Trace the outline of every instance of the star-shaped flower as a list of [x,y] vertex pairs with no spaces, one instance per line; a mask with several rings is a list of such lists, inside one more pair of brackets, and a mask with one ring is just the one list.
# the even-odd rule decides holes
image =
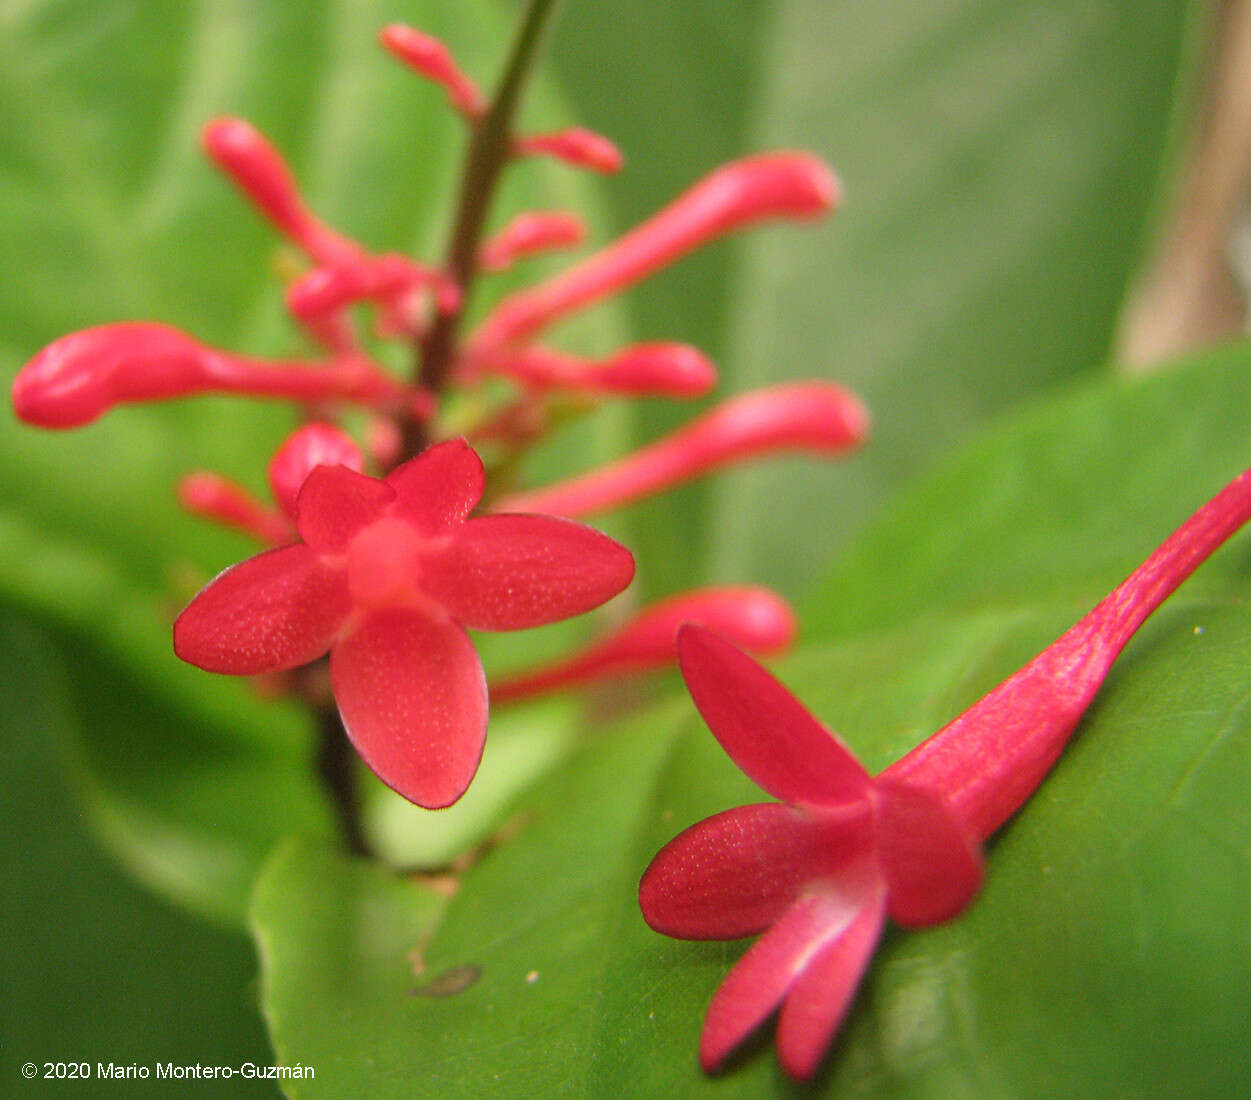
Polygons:
[[417,804],[434,809],[458,800],[476,771],[485,739],[488,705],[482,666],[465,629],[509,630],[533,627],[587,612],[621,591],[633,578],[634,560],[623,546],[587,526],[545,515],[497,514],[466,518],[482,496],[482,461],[463,440],[433,446],[380,481],[339,465],[314,468],[298,494],[296,524],[301,541],[263,553],[224,571],[197,596],[174,623],[174,648],[181,658],[206,670],[232,674],[255,674],[299,667],[329,653],[333,690],[346,731],[365,762],[386,783]]
[[739,1043],[780,1006],[777,1041],[781,1064],[795,1078],[811,1077],[848,1009],[888,915],[904,927],[920,927],[947,920],[963,910],[980,888],[983,869],[979,845],[1022,806],[1053,765],[1118,655],[1144,621],[1208,556],[1251,517],[1251,471],[1246,471],[1197,511],[1124,582],[1053,644],[961,715],[876,777],[871,777],[842,743],[756,662],[704,627],[686,625],[678,635],[678,652],[684,678],[699,712],[730,757],[758,786],[782,801],[737,807],[695,824],[662,848],[641,879],[639,897],[644,918],[658,932],[685,939],[735,939],[764,932],[733,968],[710,1003],[699,1053],[704,1070],[713,1071]]

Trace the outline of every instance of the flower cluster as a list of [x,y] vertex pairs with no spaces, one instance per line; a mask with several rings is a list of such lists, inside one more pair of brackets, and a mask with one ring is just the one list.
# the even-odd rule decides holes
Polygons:
[[[490,102],[442,43],[410,27],[392,25],[380,32],[381,46],[409,69],[440,87],[468,130],[469,144],[456,230],[442,265],[371,251],[317,217],[272,141],[244,119],[220,116],[203,127],[202,148],[209,159],[308,263],[285,289],[286,308],[315,354],[269,360],[216,348],[164,323],[131,320],[69,334],[40,351],[21,371],[11,391],[18,417],[33,425],[59,429],[87,425],[117,405],[215,393],[293,401],[306,420],[270,461],[271,507],[222,474],[203,470],[184,478],[178,495],[187,511],[252,535],[268,550],[222,573],[193,600],[174,625],[174,649],[182,659],[213,672],[248,675],[294,669],[329,655],[330,680],[343,726],[362,758],[386,783],[424,807],[446,806],[462,794],[477,768],[488,717],[484,673],[465,629],[513,630],[552,622],[596,608],[628,585],[635,566],[626,548],[571,520],[622,505],[734,462],[785,449],[837,455],[862,442],[868,415],[854,395],[828,382],[804,382],[738,395],[698,414],[686,426],[603,468],[537,489],[513,483],[521,455],[567,416],[607,399],[658,396],[688,400],[707,395],[718,382],[715,365],[696,347],[652,341],[587,358],[545,341],[548,331],[572,314],[623,290],[712,239],[768,219],[812,219],[834,207],[840,189],[830,169],[808,153],[773,151],[719,167],[641,225],[555,276],[501,298],[473,330],[461,334],[464,307],[480,275],[505,270],[533,255],[582,243],[586,230],[576,214],[560,210],[521,211],[487,236],[486,209],[499,171],[520,158],[547,157],[594,172],[619,171],[623,157],[608,139],[579,127],[541,134],[514,133],[507,80]],[[676,626],[686,620],[707,621],[748,649],[774,653],[794,637],[794,617],[777,596],[748,586],[674,595],[556,665],[521,672],[498,684],[497,698],[511,698],[673,661]],[[377,346],[395,340],[414,349],[415,369],[408,379],[383,366]],[[359,444],[340,425],[350,409],[364,410],[367,427]],[[485,497],[489,514],[469,515]]]
[[644,918],[658,932],[685,939],[734,939],[764,932],[726,977],[709,1006],[700,1046],[700,1062],[710,1073],[780,1005],[777,1041],[781,1063],[794,1078],[811,1077],[849,1007],[887,917],[908,928],[944,922],[962,911],[977,894],[984,874],[979,846],[1020,808],[1054,764],[1118,655],[1149,615],[1213,552],[1251,517],[1251,471],[1246,471],[1197,511],[1127,579],[1058,640],[960,716],[876,777],[869,776],[847,748],[757,663],[706,627],[683,626],[678,642],[682,672],[698,709],[726,752],[753,781],[781,801],[734,808],[692,826],[663,848],[643,875],[638,895]]

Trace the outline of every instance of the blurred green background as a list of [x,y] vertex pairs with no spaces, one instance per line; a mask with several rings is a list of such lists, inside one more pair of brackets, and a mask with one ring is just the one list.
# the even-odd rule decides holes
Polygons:
[[[1107,370],[1127,292],[1161,223],[1191,131],[1198,71],[1210,35],[1206,4],[945,0],[867,5],[825,0],[604,4],[567,0],[525,122],[533,127],[586,124],[617,139],[628,161],[620,178],[586,181],[563,169],[524,165],[502,198],[498,218],[536,202],[584,207],[600,241],[632,225],[719,162],[767,147],[810,147],[837,167],[847,189],[844,210],[816,228],[774,227],[706,249],[566,333],[570,347],[632,338],[692,341],[723,367],[722,394],[795,377],[826,376],[862,392],[875,414],[875,441],[851,462],[821,466],[799,457],[733,473],[634,507],[611,522],[640,558],[640,591],[652,596],[711,581],[764,582],[811,606],[809,621],[833,631],[828,563],[916,476],[999,414]],[[13,762],[5,781],[5,1012],[0,1092],[18,1094],[20,1061],[233,1062],[269,1060],[242,918],[253,874],[275,840],[289,832],[326,836],[327,811],[303,772],[309,750],[298,715],[259,709],[244,691],[174,665],[162,629],[171,609],[247,546],[177,514],[170,489],[181,472],[207,465],[261,488],[261,461],[291,423],[285,412],[217,400],[119,412],[72,436],[41,435],[4,414],[0,432],[0,699]],[[442,34],[468,68],[490,83],[515,3],[356,2],[14,0],[0,6],[0,365],[7,379],[42,345],[72,329],[116,319],[161,319],[225,346],[274,355],[290,351],[273,239],[197,156],[197,128],[218,112],[254,119],[290,157],[316,209],[372,246],[438,252],[461,143],[437,94],[409,79],[373,45],[376,28],[398,19]],[[536,469],[573,471],[629,440],[644,442],[691,414],[658,401],[606,414],[537,457]]]

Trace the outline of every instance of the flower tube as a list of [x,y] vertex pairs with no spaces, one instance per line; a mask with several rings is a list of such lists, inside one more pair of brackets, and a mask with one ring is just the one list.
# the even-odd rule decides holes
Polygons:
[[716,384],[716,368],[697,348],[679,343],[656,342],[628,347],[600,360],[590,360],[553,349],[534,345],[503,352],[487,361],[492,372],[507,376],[529,390],[561,389],[592,394],[641,396],[650,395],[687,399],[702,396]]
[[837,454],[860,444],[868,433],[868,412],[852,393],[832,384],[812,382],[777,386],[744,394],[726,401],[665,438],[594,471],[542,488],[507,497],[497,505],[503,510],[523,510],[578,517],[621,506],[718,468],[723,468],[761,454],[795,450]]
[[471,347],[479,351],[529,338],[564,317],[607,296],[619,292],[711,240],[769,217],[810,218],[823,214],[837,202],[839,184],[830,169],[814,155],[794,152],[776,152],[740,159],[716,169],[651,218],[604,249],[546,282],[507,297],[491,312],[471,339]]
[[517,674],[490,686],[491,700],[498,702],[526,698],[563,687],[671,665],[676,659],[675,637],[681,624],[695,622],[710,628],[742,648],[763,655],[779,653],[793,642],[797,628],[794,613],[787,602],[767,588],[748,586],[724,586],[681,593],[650,606],[621,627],[576,654],[539,669]]

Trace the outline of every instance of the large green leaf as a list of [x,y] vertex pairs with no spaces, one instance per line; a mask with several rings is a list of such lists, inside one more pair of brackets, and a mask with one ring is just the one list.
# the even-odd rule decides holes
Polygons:
[[[1062,398],[1008,419],[897,496],[881,520],[864,533],[820,586],[808,605],[804,623],[810,635],[859,632],[893,626],[932,610],[977,607],[1106,590],[1128,572],[1161,534],[1177,525],[1204,499],[1251,462],[1245,410],[1251,406],[1251,346],[1243,344],[1199,356],[1183,368],[1146,378],[1106,378],[1078,387]],[[1204,573],[1217,579],[1219,567]]]
[[[491,80],[506,47],[512,16],[487,0],[451,5],[424,0],[403,4],[333,0],[296,6],[208,0],[200,4],[60,1],[5,7],[0,45],[0,219],[10,230],[0,240],[0,372],[7,381],[45,343],[73,329],[126,318],[167,321],[221,346],[271,356],[307,352],[283,317],[281,266],[291,262],[268,229],[198,153],[198,130],[214,114],[239,114],[254,120],[288,157],[315,210],[375,248],[409,248],[426,257],[440,252],[465,137],[438,90],[414,78],[377,46],[377,30],[402,18],[447,38],[467,68]],[[103,837],[144,880],[205,912],[236,921],[256,862],[278,836],[300,827],[323,835],[327,812],[308,775],[308,721],[292,708],[262,704],[249,688],[181,666],[170,652],[169,620],[203,582],[255,548],[179,512],[173,486],[191,468],[219,469],[263,493],[265,462],[294,419],[280,406],[222,398],[117,410],[84,430],[39,432],[0,412],[0,599],[40,619],[68,665],[78,719],[67,731]],[[591,183],[566,167],[536,161],[517,167],[502,190],[495,221],[533,206],[574,206],[596,221]],[[567,467],[617,449],[611,409],[565,442]],[[547,128],[573,120],[548,83],[538,80],[525,124]],[[610,346],[618,322],[612,309],[588,320],[575,339]],[[486,642],[490,663],[513,660],[527,643]],[[461,811],[461,839],[475,839],[489,826],[472,818],[473,804]],[[555,648],[586,629],[576,624],[542,643]]]
[[[990,1084],[1008,1096],[1221,1095],[1251,1071],[1241,1035],[1250,1021],[1241,991],[1251,970],[1251,940],[1239,915],[1251,899],[1248,803],[1251,627],[1246,606],[1227,601],[1178,601],[1137,641],[1056,773],[992,848],[988,886],[972,910],[954,924],[923,934],[889,934],[829,1066],[822,1095],[983,1095]],[[275,861],[260,885],[254,917],[262,943],[277,1046],[288,1061],[336,1067],[294,1095],[434,1096],[450,1087],[505,1096],[762,1095],[781,1081],[770,1051],[754,1048],[723,1082],[702,1078],[693,1060],[703,1008],[742,944],[676,944],[647,931],[637,911],[634,885],[651,855],[680,828],[718,809],[758,798],[686,708],[630,724],[542,785],[521,808],[521,833],[469,875],[430,943],[421,932],[419,894],[386,876],[292,849]],[[1060,629],[1077,608],[957,618],[878,639],[811,650],[784,671],[794,689],[872,765],[879,767],[970,701]],[[476,975],[476,981],[445,997],[414,996],[407,960],[419,944],[427,975]],[[360,951],[363,925],[391,930]]]
[[[0,852],[4,891],[0,982],[5,990],[0,1020],[7,1063],[1,1072],[6,1097],[46,1097],[51,1087],[46,1080],[21,1077],[22,1062],[88,1061],[95,1081],[96,1063],[145,1066],[152,1074],[157,1063],[221,1065],[270,1064],[271,1055],[255,1000],[252,948],[240,935],[224,933],[169,907],[121,878],[116,863],[99,851],[72,810],[61,748],[63,728],[72,721],[61,654],[20,618],[0,614],[0,726],[5,732],[6,767],[0,779],[0,814],[6,842]],[[264,1082],[234,1082],[231,1095],[266,1097],[275,1094]],[[70,1086],[85,1094],[127,1093],[126,1084],[91,1085],[75,1082]]]
[[[90,811],[89,821],[106,845],[147,885],[198,912],[223,923],[239,925],[257,868],[279,837],[294,832],[329,838],[334,830],[324,796],[314,779],[310,745],[294,715],[275,708],[268,722],[230,721],[229,712],[216,715],[189,705],[174,692],[159,692],[88,637],[43,626],[39,633],[44,647],[39,682],[55,695],[56,706],[44,723],[44,735],[51,735],[71,783]],[[4,673],[16,678],[32,672],[22,654],[5,655]],[[0,612],[14,614],[2,601]],[[27,618],[29,631],[39,628]]]
[[[1245,532],[1149,623],[1126,651],[1064,757],[1029,804],[992,842],[986,890],[962,918],[928,933],[889,933],[816,1091],[830,1095],[1223,1095],[1237,1091],[1251,1067],[1241,1036],[1251,1024],[1244,988],[1251,969],[1251,938],[1241,917],[1251,899],[1251,677],[1251,581]],[[787,1090],[764,1041],[752,1046],[721,1081],[702,1078],[693,1062],[702,1011],[743,944],[678,944],[648,932],[637,912],[634,885],[651,856],[681,828],[716,811],[762,797],[730,763],[681,697],[602,736],[520,802],[513,819],[514,836],[468,873],[433,936],[416,936],[416,900],[381,869],[369,873],[293,847],[275,860],[262,882],[253,916],[267,955],[266,986],[271,1003],[283,1005],[274,1036],[286,1059],[339,1065],[348,1077],[319,1080],[299,1094],[433,1095],[454,1086],[501,1095],[758,1095]],[[808,647],[781,667],[784,680],[876,771],[965,708],[1074,621],[1096,596],[1088,561],[1063,536],[1099,527],[1103,509],[1144,508],[1138,560],[1182,517],[1220,484],[1187,485],[1193,439],[1183,432],[1144,436],[1133,412],[1149,390],[1167,415],[1185,420],[1205,409],[1204,444],[1224,461],[1243,444],[1243,428],[1211,411],[1239,403],[1225,356],[1131,387],[1110,379],[1055,403],[1030,431],[1004,429],[971,449],[989,469],[1019,457],[1035,475],[999,497],[1002,544],[1036,545],[1025,516],[1040,497],[1065,512],[1053,546],[1057,580],[1041,597],[1027,587],[983,610],[947,605],[872,633]],[[1075,467],[1105,486],[1101,494],[1042,490],[1074,443],[1072,409],[1097,400],[1104,434],[1121,438],[1105,452],[1080,451]],[[403,967],[415,945],[428,975],[476,976],[445,997],[408,996]],[[369,960],[337,931],[376,916],[381,907],[398,933]],[[1145,461],[1176,468],[1154,482],[1118,481],[1124,461]],[[310,922],[304,915],[333,880],[338,911]],[[958,527],[968,511],[962,498],[948,491],[943,526]],[[348,1061],[368,1035],[370,1060]],[[1067,561],[1069,585],[1062,593],[1060,563]]]

